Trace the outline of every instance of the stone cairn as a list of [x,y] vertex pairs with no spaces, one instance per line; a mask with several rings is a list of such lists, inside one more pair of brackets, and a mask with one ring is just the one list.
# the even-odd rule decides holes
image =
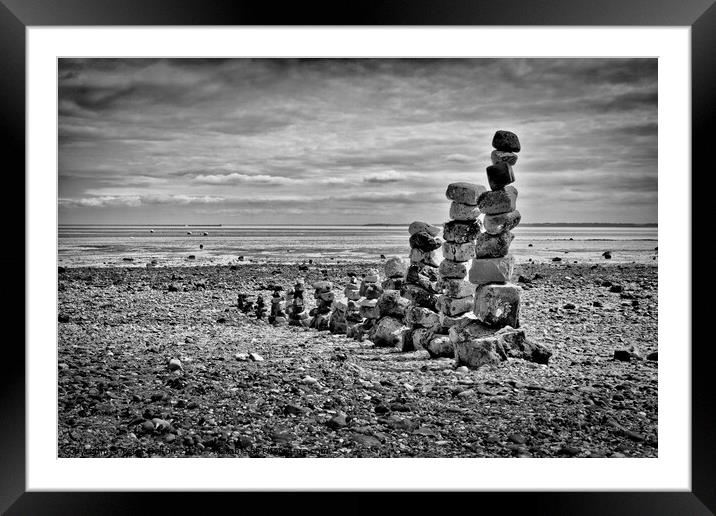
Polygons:
[[[496,131],[492,143],[495,149],[491,155],[492,164],[486,170],[490,190],[472,185],[471,189],[460,183],[448,186],[447,197],[452,200],[451,217],[462,222],[461,226],[446,224],[443,234],[447,241],[471,243],[473,259],[466,282],[459,283],[447,280],[464,278],[466,274],[465,261],[455,262],[461,264],[459,271],[452,272],[452,265],[441,267],[442,285],[445,294],[441,299],[441,308],[446,309],[442,322],[449,327],[449,337],[457,364],[472,367],[499,363],[510,358],[521,358],[546,364],[551,354],[543,346],[529,342],[519,324],[521,289],[510,282],[515,263],[508,251],[514,237],[510,231],[519,224],[521,217],[516,208],[517,190],[509,185],[515,181],[513,166],[521,149],[517,135],[508,131]],[[456,314],[465,312],[465,302],[455,303],[452,298],[469,300],[473,312],[455,319]],[[477,233],[474,226],[465,223],[477,220],[479,212],[485,215]],[[461,298],[454,293],[471,291],[471,284],[475,287],[474,302],[472,294]],[[466,257],[469,251],[455,248],[455,256]],[[455,207],[458,201],[463,206]],[[454,263],[447,259],[443,263]]]
[[310,310],[309,315],[312,317],[309,323],[309,327],[321,331],[329,329],[329,325],[331,306],[336,296],[332,291],[333,286],[331,282],[327,280],[322,280],[314,283],[313,287],[315,290],[314,295],[316,303],[316,307]]
[[397,347],[402,351],[405,347],[406,339],[409,335],[409,330],[404,323],[406,312],[410,305],[410,301],[402,296],[400,290],[402,286],[407,269],[406,263],[398,257],[392,257],[386,261],[384,268],[386,279],[381,283],[382,293],[378,299],[376,306],[380,317],[371,331],[369,338],[377,346],[384,346]]
[[378,300],[383,291],[382,287],[379,283],[379,275],[378,271],[371,268],[363,278],[358,291],[360,296],[357,302],[359,309],[359,314],[363,320],[362,322],[353,326],[352,337],[358,341],[362,341],[364,337],[368,336],[375,325],[380,316],[379,310],[377,306]]
[[[475,241],[480,231],[478,198],[488,190],[483,186],[469,183],[460,182],[447,185],[446,198],[451,201],[449,216],[451,220],[443,225],[443,237],[445,241],[442,247],[444,259],[440,265],[438,287],[441,293],[438,299],[438,305],[440,326],[446,331],[466,317],[471,318],[468,314],[473,310],[475,289],[465,278],[468,272],[468,263],[475,255]],[[427,350],[433,356],[454,356],[453,348],[448,339],[443,339]]]
[[331,306],[331,311],[328,328],[331,333],[336,334],[346,334],[347,330],[347,301],[342,299],[334,299]]
[[344,294],[346,297],[346,336],[350,338],[354,338],[354,328],[358,325],[363,322],[363,318],[360,314],[359,300],[361,299],[360,288],[354,275],[351,275],[349,281],[344,290]]
[[277,325],[286,323],[287,317],[284,311],[284,300],[279,290],[277,288],[273,293],[271,300],[271,309],[270,314],[268,319],[269,323]]
[[438,279],[436,271],[438,267],[437,249],[441,248],[442,240],[437,236],[441,233],[439,227],[420,221],[414,221],[409,225],[410,263],[406,271],[404,283],[401,289],[401,294],[412,303],[406,311],[405,322],[409,325],[410,331],[404,342],[403,350],[408,351],[425,348],[437,329],[434,323],[437,319],[437,290],[434,282]]
[[261,320],[266,316],[267,311],[264,300],[263,296],[259,294],[257,297],[255,308],[255,313],[256,319]]
[[304,299],[305,285],[303,279],[298,279],[292,290],[287,293],[287,300],[291,297],[291,305],[287,308],[289,319],[289,325],[294,326],[308,326],[308,320],[309,316],[304,307]]

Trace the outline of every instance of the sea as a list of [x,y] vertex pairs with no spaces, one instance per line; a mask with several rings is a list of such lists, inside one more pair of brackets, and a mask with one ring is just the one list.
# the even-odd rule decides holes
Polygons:
[[[58,265],[66,267],[124,267],[222,265],[241,263],[362,263],[378,261],[382,255],[408,257],[409,250],[407,226],[349,226],[329,225],[301,226],[279,225],[59,225],[58,230]],[[547,263],[557,256],[565,263],[606,263],[603,252],[610,251],[610,263],[642,263],[655,264],[658,259],[658,227],[616,226],[532,226],[522,225],[512,230],[515,236],[510,251],[518,263],[526,262]]]

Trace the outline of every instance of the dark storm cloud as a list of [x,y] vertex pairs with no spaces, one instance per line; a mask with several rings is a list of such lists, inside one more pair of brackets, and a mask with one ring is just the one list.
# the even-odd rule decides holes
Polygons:
[[657,99],[657,60],[648,59],[60,59],[58,76],[60,216],[74,221],[103,219],[102,208],[113,207],[112,217],[125,206],[127,218],[137,210],[143,219],[162,215],[157,207],[175,205],[203,222],[293,222],[291,214],[304,213],[301,223],[320,222],[330,213],[334,222],[377,222],[421,216],[437,222],[446,216],[445,184],[456,180],[485,183],[492,133],[498,128],[516,131],[524,144],[516,170],[524,221],[573,220],[653,221],[656,217]]

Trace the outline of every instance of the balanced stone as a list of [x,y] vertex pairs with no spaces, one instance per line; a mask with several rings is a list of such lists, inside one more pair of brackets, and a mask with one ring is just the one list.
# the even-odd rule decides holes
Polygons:
[[447,336],[441,335],[435,335],[427,344],[424,348],[432,358],[445,357],[452,358],[454,355],[454,349],[453,344]]
[[403,286],[405,284],[405,280],[400,277],[395,278],[389,278],[380,283],[384,290],[400,290]]
[[332,284],[330,281],[324,280],[322,281],[318,281],[313,284],[313,288],[315,289],[317,294],[325,292],[330,292],[332,289]]
[[521,220],[521,215],[518,209],[510,212],[494,215],[486,215],[483,222],[484,229],[488,234],[496,235],[512,229],[518,225]]
[[437,328],[440,324],[439,315],[436,313],[426,308],[417,306],[410,306],[405,313],[405,321],[412,326],[417,326],[430,329]]
[[347,299],[356,301],[360,299],[361,297],[359,290],[359,286],[355,284],[348,284],[344,290],[344,294],[347,298]]
[[477,259],[473,260],[468,277],[470,283],[477,285],[482,285],[490,283],[507,283],[511,280],[514,269],[514,259],[509,253],[506,257],[496,258]]
[[481,194],[487,191],[487,190],[484,186],[465,182],[458,182],[449,184],[446,191],[446,196],[449,200],[460,203],[473,206],[477,205],[477,200]]
[[454,220],[463,221],[473,221],[477,219],[480,213],[479,209],[474,205],[470,205],[459,203],[453,201],[450,206],[449,217]]
[[440,264],[439,269],[439,273],[441,278],[452,278],[461,279],[466,277],[468,272],[467,268],[467,264],[464,262],[456,262],[448,260],[443,260]]
[[473,308],[474,300],[473,296],[461,298],[451,298],[444,295],[439,295],[436,306],[440,312],[452,316],[458,315],[467,312]]
[[483,193],[478,200],[478,206],[481,212],[489,215],[500,214],[510,212],[516,210],[516,202],[518,193],[517,189],[512,186],[506,186],[504,189],[494,190]]
[[444,224],[443,229],[443,237],[445,241],[456,243],[465,243],[474,240],[480,232],[480,225],[478,221],[460,221],[454,220]]
[[498,258],[507,255],[511,243],[515,236],[508,230],[496,235],[492,235],[488,233],[480,233],[477,237],[475,243],[475,256],[477,259],[488,258]]
[[512,167],[507,162],[500,162],[486,168],[488,180],[491,190],[498,190],[515,181],[514,173]]
[[499,327],[510,326],[514,328],[519,328],[520,302],[520,288],[512,284],[487,284],[476,288],[474,312],[478,320],[490,326]]
[[412,248],[409,256],[412,263],[417,263],[427,265],[431,267],[438,267],[437,255],[436,251],[432,251],[426,252],[420,250],[416,248]]
[[329,302],[329,303],[334,301],[335,297],[335,293],[331,291],[327,291],[329,292],[322,292],[317,294],[317,297],[323,301]]
[[411,248],[419,249],[424,252],[429,252],[438,249],[442,243],[442,239],[432,236],[426,232],[419,232],[410,236],[409,243]]
[[475,247],[473,243],[469,242],[460,244],[451,242],[444,242],[442,247],[443,257],[447,260],[451,260],[457,262],[466,262],[475,257]]
[[498,130],[493,137],[492,145],[497,151],[518,152],[522,149],[518,138],[516,134],[512,132],[504,130]]
[[379,274],[377,270],[375,269],[370,269],[366,275],[365,274],[364,281],[366,282],[370,282],[374,283],[379,281]]
[[456,316],[452,316],[445,314],[441,313],[439,314],[440,324],[442,328],[448,330],[454,326],[458,325],[463,326],[473,322],[477,322],[477,319],[473,312],[469,312]]
[[433,270],[432,268],[418,264],[411,264],[408,268],[405,279],[406,283],[418,285],[431,292],[436,292],[431,281],[431,277],[427,273]]
[[419,221],[413,221],[409,226],[408,230],[410,235],[421,232],[425,232],[432,236],[438,236],[440,233],[440,228],[425,222]]
[[360,315],[367,319],[376,319],[380,318],[380,313],[377,305],[378,299],[364,299],[360,304]]
[[394,290],[390,290],[382,292],[383,293],[378,300],[377,306],[382,317],[390,315],[402,318],[410,304],[408,300],[401,296],[399,291]]
[[410,284],[405,286],[401,294],[407,299],[417,306],[428,308],[434,311],[437,298],[435,294],[419,286]]
[[513,166],[517,163],[518,156],[512,152],[508,152],[504,151],[494,150],[491,154],[491,158],[492,164],[496,164],[500,162],[505,162]]
[[364,295],[367,299],[377,299],[383,294],[383,289],[381,285],[376,283],[367,285],[365,290]]
[[387,278],[400,278],[405,276],[407,269],[407,265],[404,260],[399,257],[391,257],[385,262],[384,269],[385,274]]
[[473,296],[475,291],[475,286],[469,282],[461,279],[444,279],[438,284],[444,294],[449,297],[458,298]]

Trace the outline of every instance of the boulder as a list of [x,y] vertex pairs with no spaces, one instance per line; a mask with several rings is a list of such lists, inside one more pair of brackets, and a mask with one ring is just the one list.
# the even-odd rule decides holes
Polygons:
[[516,164],[518,156],[512,152],[493,150],[491,153],[491,160],[492,164],[496,164],[500,162],[505,162],[512,166]]
[[473,296],[475,291],[475,286],[466,280],[460,279],[443,279],[438,284],[438,285],[444,295],[454,298],[460,298]]
[[402,258],[398,257],[390,257],[384,265],[384,270],[386,278],[400,278],[404,277],[407,271],[407,264]]
[[438,236],[440,233],[440,227],[432,225],[428,223],[419,221],[413,221],[409,226],[408,230],[410,235],[421,232],[425,232],[432,236]]
[[381,316],[377,306],[378,300],[376,299],[363,299],[360,303],[359,313],[363,318],[368,319],[377,319]]
[[491,215],[486,215],[483,221],[484,230],[491,235],[496,235],[512,229],[518,225],[521,219],[521,213],[517,210],[506,213]]
[[476,339],[453,342],[455,360],[457,365],[463,365],[472,368],[478,368],[487,365],[499,365],[503,359],[499,352],[499,342],[497,338],[493,337],[485,337]]
[[440,238],[432,236],[426,232],[418,232],[410,236],[409,243],[410,247],[428,253],[441,247],[442,241]]
[[434,335],[434,331],[430,329],[424,328],[418,328],[413,330],[410,334],[412,345],[413,350],[425,349]]
[[482,285],[490,283],[507,283],[511,281],[512,276],[514,269],[514,260],[512,256],[508,254],[507,256],[499,258],[486,258],[473,260],[468,275],[469,282],[476,285]]
[[451,341],[455,343],[495,336],[494,335],[496,330],[483,324],[474,317],[466,317],[468,316],[457,319],[449,328],[448,335]]
[[403,318],[410,304],[409,300],[401,296],[399,291],[395,290],[384,291],[378,299],[377,307],[381,316],[382,317],[390,315],[395,316],[401,319]]
[[448,242],[458,243],[457,244],[470,242],[476,239],[480,231],[480,223],[477,221],[460,221],[456,220],[447,222],[443,227],[443,239]]
[[426,252],[420,250],[416,248],[412,248],[409,256],[411,263],[423,264],[432,267],[438,267],[439,264],[438,259],[438,255],[436,251],[432,251]]
[[492,147],[499,151],[510,152],[520,152],[521,146],[518,138],[516,134],[512,132],[504,130],[497,130],[493,137],[492,143]]
[[519,328],[520,302],[520,297],[521,289],[515,285],[511,284],[489,284],[480,286],[476,290],[474,312],[478,320],[490,326],[499,327],[510,326],[514,328]]
[[412,326],[417,326],[430,329],[440,327],[440,322],[439,317],[437,313],[427,308],[418,306],[410,306],[405,312],[405,322]]
[[466,262],[475,257],[475,248],[474,243],[470,242],[460,244],[449,242],[444,242],[442,246],[443,257],[447,260],[450,260],[456,262]]
[[443,260],[439,266],[439,273],[441,278],[446,278],[461,279],[466,277],[468,271],[466,262],[456,262],[449,260]]
[[516,210],[516,203],[518,192],[515,187],[509,185],[501,189],[489,191],[482,194],[478,200],[478,206],[481,212],[488,215],[492,215],[510,212]]
[[501,189],[515,181],[514,171],[513,171],[512,166],[505,162],[500,162],[496,164],[488,166],[486,169],[488,180],[491,190],[496,190]]
[[480,213],[479,208],[475,205],[470,205],[459,203],[453,201],[451,204],[449,214],[450,219],[461,221],[472,221],[477,220]]
[[488,233],[480,233],[477,237],[475,243],[475,258],[479,259],[488,258],[497,258],[502,257],[508,254],[510,245],[515,236],[508,230],[496,235],[492,235]]
[[446,191],[446,198],[455,202],[473,206],[477,205],[477,200],[481,194],[487,191],[487,190],[484,186],[465,182],[458,182],[449,184]]
[[376,324],[372,330],[370,338],[376,346],[386,346],[403,348],[403,338],[406,328],[400,320],[392,317],[382,317]]
[[437,296],[433,293],[419,286],[410,284],[405,286],[401,292],[402,296],[410,301],[417,306],[432,309],[430,310],[436,311],[436,306]]
[[460,315],[473,309],[474,299],[473,297],[451,298],[441,294],[438,298],[436,306],[439,311],[450,316]]
[[451,340],[447,336],[441,335],[434,335],[424,348],[429,354],[431,358],[445,357],[450,358],[454,357],[454,346]]

